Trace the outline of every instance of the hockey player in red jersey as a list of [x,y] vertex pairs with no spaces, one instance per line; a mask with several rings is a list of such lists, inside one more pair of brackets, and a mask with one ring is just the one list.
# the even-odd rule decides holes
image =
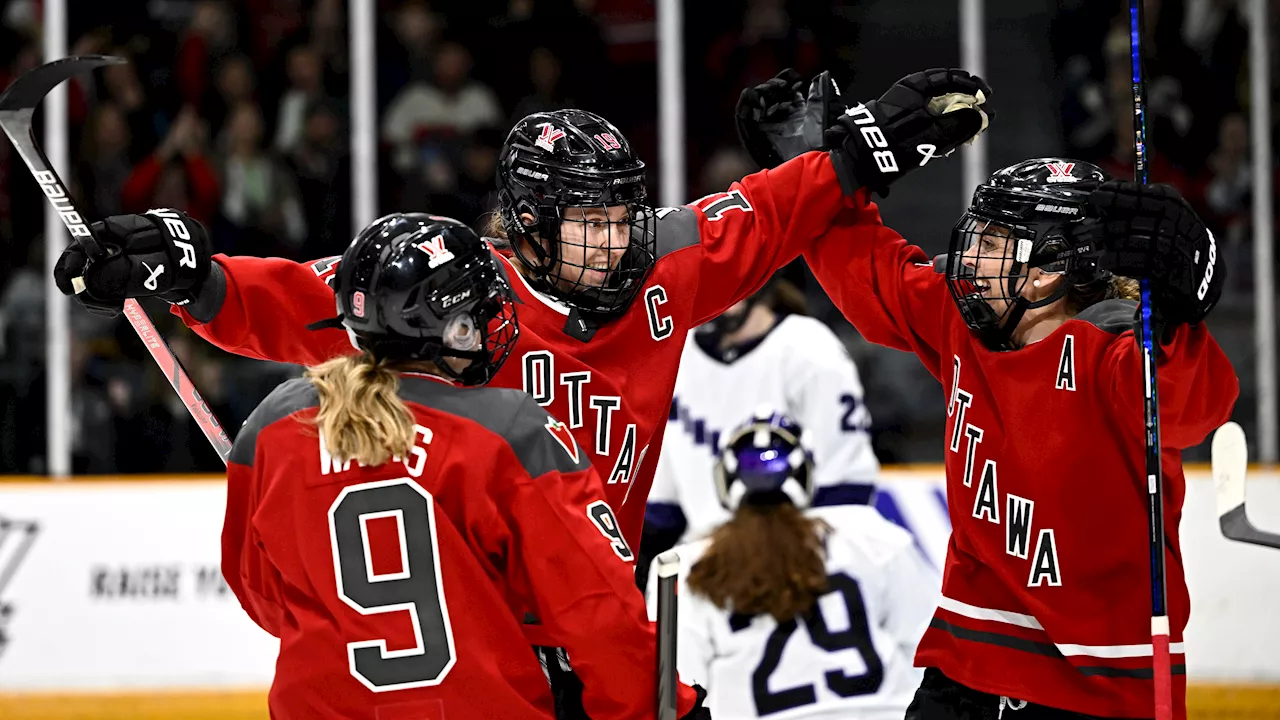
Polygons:
[[[519,390],[482,388],[503,366],[518,336],[514,295],[485,244],[462,223],[432,217],[359,236],[345,254],[335,287],[342,329],[351,332],[361,353],[333,359],[280,386],[254,411],[236,439],[228,467],[228,502],[223,538],[223,573],[247,613],[282,642],[269,702],[272,718],[437,718],[551,718],[552,700],[542,668],[521,635],[523,613],[533,611],[568,650],[585,685],[583,704],[595,718],[653,718],[656,644],[617,525],[594,470],[566,427]],[[683,687],[678,701],[683,718],[709,718],[699,690]]]
[[[1186,717],[1183,633],[1190,611],[1177,532],[1186,488],[1180,453],[1229,419],[1239,390],[1235,371],[1202,322],[1218,300],[1224,280],[1214,237],[1173,188],[1109,180],[1097,166],[1060,158],[1042,158],[1005,167],[976,189],[971,206],[953,229],[949,252],[935,261],[883,224],[868,192],[804,257],[834,303],[868,341],[915,353],[943,386],[949,421],[945,445],[948,505],[953,526],[939,607],[917,651],[916,665],[928,668],[907,720],[1000,719],[1007,709],[1019,720],[1101,717],[1148,718],[1154,715],[1151,585],[1144,447],[1142,352],[1134,337],[1138,277],[1152,281],[1161,426],[1167,588],[1176,717]],[[802,116],[804,103],[772,92],[777,117]],[[780,146],[769,126],[757,124],[751,129],[767,148]],[[856,130],[842,119],[826,136],[831,143]]]
[[1093,716],[1152,718],[1154,696],[1141,350],[1134,338],[1136,283],[1128,277],[1150,277],[1156,318],[1164,496],[1166,575],[1176,717],[1185,718],[1185,656],[1182,634],[1190,614],[1178,532],[1185,487],[1180,451],[1197,444],[1231,416],[1239,385],[1231,364],[1202,322],[1219,297],[1223,281],[1213,236],[1173,188],[1109,180],[1095,165],[1048,157],[1023,162],[998,171],[975,192],[973,204],[954,228],[949,254],[934,262],[881,223],[873,202],[849,214],[847,227],[820,241],[805,257],[836,305],[868,340],[915,353],[944,387],[949,421],[945,452],[949,507],[953,527],[939,608],[917,651],[916,663],[929,669],[907,716],[910,720],[997,719],[1007,707],[1021,720]]
[[[941,114],[930,105],[933,98],[955,94],[989,97],[987,83],[962,71],[936,69],[905,76],[853,120],[868,130],[829,152],[812,152],[680,208],[652,208],[645,185],[645,166],[616,127],[597,115],[575,109],[529,115],[514,126],[500,154],[497,234],[506,237],[500,260],[522,304],[523,337],[514,353],[519,360],[493,380],[496,385],[522,388],[567,425],[600,473],[628,544],[637,546],[686,333],[759,289],[777,269],[799,256],[850,202],[857,187],[884,187],[976,136],[987,124],[980,108]],[[73,280],[82,276],[87,290],[76,297],[91,310],[116,313],[125,297],[158,296],[175,304],[175,311],[203,338],[238,355],[311,365],[352,351],[343,331],[302,332],[308,324],[332,314],[333,296],[325,281],[333,275],[337,257],[304,264],[269,258],[212,256],[203,228],[180,213],[164,210],[141,215],[114,216],[92,227],[101,242],[119,251],[91,265],[75,243],[59,259],[55,277],[64,294],[73,294]],[[743,105],[739,114],[758,114],[766,108]]]

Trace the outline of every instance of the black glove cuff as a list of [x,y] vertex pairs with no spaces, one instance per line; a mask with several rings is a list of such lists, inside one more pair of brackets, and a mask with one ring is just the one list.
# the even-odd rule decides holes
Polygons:
[[165,294],[160,297],[173,305],[181,306],[197,323],[204,324],[213,321],[225,301],[227,285],[225,273],[218,261],[210,261],[209,271],[205,278],[188,291],[177,291]]

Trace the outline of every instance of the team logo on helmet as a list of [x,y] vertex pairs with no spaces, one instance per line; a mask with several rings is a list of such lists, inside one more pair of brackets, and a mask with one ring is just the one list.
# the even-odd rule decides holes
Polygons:
[[1062,182],[1075,182],[1081,179],[1071,174],[1076,163],[1050,162],[1045,164],[1050,174],[1046,179],[1049,183]]
[[454,259],[454,254],[444,246],[444,239],[443,234],[439,234],[414,246],[428,255],[429,259],[428,264],[428,268],[435,268],[444,263]]
[[567,136],[563,130],[556,128],[550,123],[544,123],[538,126],[542,128],[541,134],[535,141],[535,145],[548,151],[554,151],[554,142]]

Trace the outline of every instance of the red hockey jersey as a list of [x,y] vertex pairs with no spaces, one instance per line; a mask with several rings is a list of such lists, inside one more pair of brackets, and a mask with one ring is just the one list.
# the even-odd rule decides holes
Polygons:
[[[644,289],[626,315],[591,331],[582,326],[566,306],[529,288],[507,260],[508,276],[522,303],[517,312],[522,332],[510,359],[490,385],[523,389],[553,415],[567,424],[605,482],[609,501],[617,511],[624,536],[633,547],[638,546],[645,507],[666,422],[686,332],[759,289],[777,269],[799,256],[848,204],[826,153],[813,152],[735,183],[728,192],[713,194],[684,207],[657,209],[658,259]],[[353,350],[343,330],[307,332],[306,324],[334,315],[335,301],[325,279],[332,275],[337,259],[330,258],[303,265],[277,259],[217,256],[214,280],[193,304],[175,310],[198,334],[219,347],[244,356],[311,365]]]
[[[943,386],[948,415],[945,458],[949,512],[952,526],[940,605],[918,649],[916,665],[937,667],[951,679],[978,690],[1082,713],[1115,717],[1153,717],[1153,700],[1150,590],[1140,353],[1131,329],[1135,303],[1110,300],[1091,307],[1041,341],[1012,352],[991,352],[966,326],[931,259],[882,224],[875,204],[868,202],[849,214],[805,256],[816,276],[842,312],[869,341],[915,353]],[[1229,418],[1239,389],[1232,365],[1204,326],[1180,327],[1163,349],[1158,370],[1165,492],[1167,587],[1177,715],[1185,718],[1185,660],[1182,636],[1190,610],[1177,535],[1185,489],[1180,450],[1198,443]]]
[[[313,422],[319,401],[313,386],[303,378],[284,382],[254,411],[235,441],[228,468],[228,502],[223,534],[223,574],[247,613],[282,643],[269,699],[273,719],[312,718],[440,720],[553,717],[553,703],[543,671],[520,627],[527,611],[543,619],[547,634],[567,649],[584,686],[583,705],[593,717],[649,719],[655,715],[655,636],[633,579],[631,557],[593,469],[567,429],[519,390],[458,387],[429,376],[405,373],[400,392],[416,417],[417,441],[408,457],[373,468],[331,458]],[[681,687],[680,713],[688,713],[696,702],[692,689]]]

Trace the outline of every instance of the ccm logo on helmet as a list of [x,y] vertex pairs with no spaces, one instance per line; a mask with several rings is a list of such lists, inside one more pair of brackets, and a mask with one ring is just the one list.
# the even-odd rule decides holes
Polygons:
[[875,120],[871,113],[862,102],[845,110],[845,114],[853,119],[854,123],[858,125],[862,136],[867,145],[874,150],[872,154],[880,171],[885,173],[898,172],[899,168],[896,157],[892,151],[887,149],[877,150],[877,148],[888,148],[888,143],[881,129],[874,124]]
[[1216,240],[1211,232],[1206,230],[1209,238],[1209,242],[1208,259],[1204,276],[1198,289],[1197,296],[1198,300],[1204,300],[1213,277],[1216,260]]

